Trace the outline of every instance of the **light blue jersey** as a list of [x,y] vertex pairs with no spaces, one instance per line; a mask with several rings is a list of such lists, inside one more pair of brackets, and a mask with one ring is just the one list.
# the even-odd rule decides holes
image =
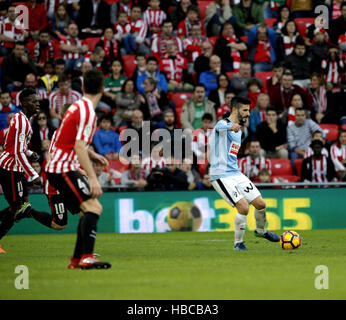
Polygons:
[[213,130],[209,141],[210,151],[209,161],[210,165],[210,179],[211,181],[230,176],[234,176],[242,174],[238,166],[237,157],[238,152],[241,145],[241,139],[242,131],[240,130],[237,132],[227,130],[234,124],[229,118],[218,121]]

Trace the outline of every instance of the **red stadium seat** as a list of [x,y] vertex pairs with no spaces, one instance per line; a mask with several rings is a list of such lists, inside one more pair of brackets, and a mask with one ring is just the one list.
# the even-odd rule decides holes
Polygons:
[[124,71],[126,74],[128,78],[132,78],[134,72],[137,66],[135,63],[135,55],[126,55],[122,57],[123,63]]
[[128,170],[130,163],[128,162],[117,160],[109,160],[109,168],[115,170],[119,172],[123,172],[127,170]]
[[314,18],[296,18],[294,20],[297,25],[298,31],[300,35],[301,35],[304,39],[306,35],[306,31],[308,27],[312,24],[314,24]]
[[199,172],[201,177],[203,177],[206,171],[206,169],[209,163],[208,162],[207,160],[204,164],[198,164]]
[[0,57],[0,67],[3,61],[4,57]]
[[212,45],[214,51],[215,44],[218,38],[218,36],[211,36],[213,37],[208,37],[208,40]]
[[88,45],[89,49],[89,51],[93,51],[97,43],[98,42],[100,41],[100,37],[89,37],[84,40],[87,45]]
[[342,124],[341,127],[342,130],[346,130],[346,124]]
[[248,39],[248,36],[241,36],[240,39],[245,43],[247,43]]
[[271,165],[271,175],[273,176],[277,176],[292,175],[292,167],[289,159],[285,159],[273,158],[274,159],[270,159]]
[[263,89],[266,93],[267,91],[267,79],[273,77],[274,73],[270,71],[266,72],[257,72],[253,75],[257,78],[260,79],[263,85]]
[[324,132],[325,138],[328,141],[334,141],[338,139],[339,126],[335,124],[321,124],[319,125],[323,132]]
[[301,177],[301,169],[302,163],[304,159],[303,158],[299,158],[295,160],[294,163],[297,171],[297,175],[300,177]]
[[193,93],[181,92],[179,93],[175,93],[172,95],[170,100],[175,104],[177,117],[177,124],[178,128],[181,128],[180,115],[184,104],[186,99],[193,96]]
[[266,26],[270,28],[273,28],[274,24],[277,20],[276,18],[268,18],[264,20]]
[[231,80],[234,74],[238,73],[236,72],[226,72],[226,74],[229,80]]
[[200,13],[201,21],[204,21],[206,13],[207,7],[208,6],[210,6],[208,5],[212,3],[215,1],[206,0],[204,1],[198,1],[198,6],[200,10]]

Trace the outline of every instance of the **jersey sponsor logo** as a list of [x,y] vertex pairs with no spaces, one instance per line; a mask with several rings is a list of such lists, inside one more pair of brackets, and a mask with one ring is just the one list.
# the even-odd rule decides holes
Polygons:
[[246,187],[246,189],[244,189],[244,192],[249,193],[251,189],[252,190],[253,190],[253,186],[251,182],[249,187]]
[[22,144],[25,140],[25,134],[23,133],[22,132],[19,136],[19,140]]
[[85,131],[84,129],[84,133],[85,137],[89,138],[92,132],[92,127],[90,126],[86,126]]
[[237,157],[238,152],[240,148],[240,144],[236,142],[232,142],[231,146],[230,147],[229,154],[230,154]]

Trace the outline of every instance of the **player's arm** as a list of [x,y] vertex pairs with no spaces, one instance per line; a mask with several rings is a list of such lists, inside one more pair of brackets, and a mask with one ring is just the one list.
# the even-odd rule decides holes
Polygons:
[[234,123],[232,124],[231,122],[227,123],[226,121],[219,121],[216,126],[216,131],[228,130],[230,131],[239,132],[237,131],[241,130],[241,126],[238,124]]
[[91,160],[93,160],[99,162],[105,166],[108,167],[109,165],[108,159],[103,156],[102,155],[97,153],[92,150],[88,149],[88,154]]
[[90,160],[89,157],[88,152],[86,148],[87,144],[87,142],[82,140],[76,140],[74,148],[74,150],[76,153],[79,161],[81,165],[85,171],[89,179],[90,190],[90,194],[92,198],[97,198],[101,197],[102,194],[102,190],[95,173]]

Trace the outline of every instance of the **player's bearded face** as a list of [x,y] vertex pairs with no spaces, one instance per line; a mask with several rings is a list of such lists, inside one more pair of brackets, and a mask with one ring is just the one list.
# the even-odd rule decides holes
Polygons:
[[244,125],[249,117],[250,114],[249,107],[243,107],[238,110],[238,120],[240,125]]

